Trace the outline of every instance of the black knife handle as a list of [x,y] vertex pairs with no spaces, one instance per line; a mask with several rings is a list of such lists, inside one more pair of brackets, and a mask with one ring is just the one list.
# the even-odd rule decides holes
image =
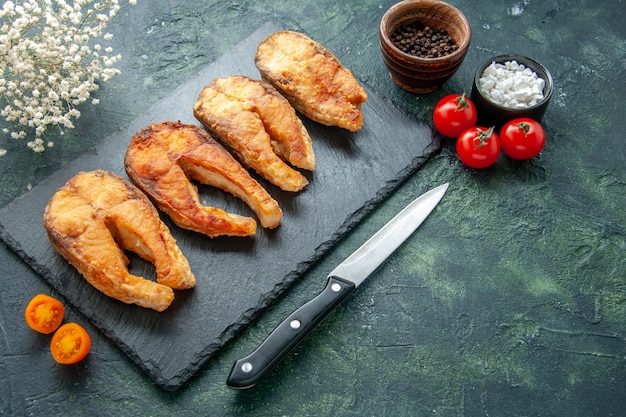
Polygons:
[[299,343],[356,288],[355,283],[331,276],[328,280],[324,290],[310,301],[295,311],[280,324],[276,328],[254,352],[234,363],[226,382],[230,388],[239,389],[245,389],[253,386],[269,371],[275,366]]

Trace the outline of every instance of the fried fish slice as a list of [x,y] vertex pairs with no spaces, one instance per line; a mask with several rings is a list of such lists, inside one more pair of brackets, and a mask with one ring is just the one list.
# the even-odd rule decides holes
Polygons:
[[203,89],[194,105],[194,116],[223,143],[236,154],[243,163],[273,184],[286,191],[299,191],[308,184],[308,180],[298,171],[288,165],[285,160],[294,166],[308,170],[315,170],[315,157],[310,136],[291,105],[268,83],[243,76],[233,76],[217,79]]
[[339,127],[352,131],[361,130],[363,123],[363,115],[360,110],[362,105],[367,99],[367,95],[349,70],[344,67],[335,56],[322,45],[303,34],[291,31],[282,31],[270,35],[258,45],[255,59],[255,63],[263,79],[271,84],[301,113],[313,120],[326,125]]
[[164,122],[149,125],[139,130],[132,138],[125,156],[125,168],[132,181],[143,191],[180,227],[202,233],[212,237],[224,235],[231,236],[247,236],[256,233],[257,222],[251,217],[228,213],[220,209],[202,205],[196,187],[190,179],[222,189],[241,199],[255,212],[263,228],[276,228],[282,220],[282,212],[278,204],[269,194],[240,164],[227,150],[210,136],[205,130],[198,126],[176,122]]
[[[173,289],[186,289],[194,287],[196,282],[188,263],[166,225],[160,220],[157,210],[141,191],[125,180],[109,172],[98,170],[90,172],[80,172],[53,195],[45,209],[43,220],[45,229],[54,248],[71,264],[76,268],[91,285],[108,296],[129,304],[134,304],[159,311],[165,310],[174,299]],[[133,275],[128,270],[128,259],[122,249],[132,251],[155,266],[157,282]]]

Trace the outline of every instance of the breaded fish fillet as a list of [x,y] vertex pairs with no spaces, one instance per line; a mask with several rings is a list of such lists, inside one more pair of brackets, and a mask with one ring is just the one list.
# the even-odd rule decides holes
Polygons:
[[238,156],[241,162],[275,185],[286,191],[299,191],[308,184],[308,180],[298,171],[289,166],[285,161],[296,167],[314,171],[316,161],[310,136],[293,108],[270,84],[243,76],[231,76],[216,79],[202,90],[194,106],[194,116],[223,143]]
[[125,156],[125,168],[132,181],[142,190],[180,227],[202,233],[212,237],[224,235],[231,236],[247,236],[256,233],[256,221],[250,217],[228,213],[220,209],[201,205],[197,188],[190,179],[222,189],[241,199],[255,212],[263,228],[276,228],[282,220],[282,212],[278,204],[269,194],[241,165],[226,149],[209,135],[205,130],[198,126],[176,122],[164,122],[149,125],[139,130],[132,138]]
[[[191,271],[187,260],[180,250],[166,225],[160,220],[157,210],[142,192],[124,179],[106,171],[80,172],[56,192],[46,206],[43,221],[53,247],[71,264],[79,271],[90,284],[108,296],[130,304],[134,304],[160,311],[165,310],[175,298],[172,289],[187,289],[195,286],[195,278]],[[155,265],[157,282],[130,274],[127,267],[129,261],[122,249],[130,250]]]
[[361,130],[363,123],[363,115],[360,110],[362,105],[367,99],[367,94],[348,69],[344,68],[337,58],[321,44],[300,33],[289,31],[282,31],[270,35],[258,45],[255,59],[255,63],[263,79],[273,85],[293,106],[297,110],[309,118],[325,125],[336,126],[352,131]]

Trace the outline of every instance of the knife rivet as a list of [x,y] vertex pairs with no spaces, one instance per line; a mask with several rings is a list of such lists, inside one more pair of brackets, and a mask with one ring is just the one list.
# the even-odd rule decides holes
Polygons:
[[341,291],[341,285],[337,283],[333,283],[335,284],[332,284],[331,289],[333,292],[337,292]]
[[292,320],[290,323],[290,327],[293,329],[298,329],[300,327],[301,323],[299,320]]
[[252,371],[252,364],[248,362],[242,364],[241,369],[244,373],[248,373]]

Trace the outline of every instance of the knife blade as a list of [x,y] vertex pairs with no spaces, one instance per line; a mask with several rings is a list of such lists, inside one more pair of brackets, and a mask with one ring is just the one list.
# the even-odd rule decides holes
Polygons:
[[446,183],[423,194],[414,200],[385,225],[351,255],[329,273],[325,287],[317,296],[299,308],[281,322],[257,349],[249,355],[234,362],[226,381],[227,386],[234,389],[246,389],[255,385],[273,368],[373,272],[419,227],[441,200],[450,184]]

